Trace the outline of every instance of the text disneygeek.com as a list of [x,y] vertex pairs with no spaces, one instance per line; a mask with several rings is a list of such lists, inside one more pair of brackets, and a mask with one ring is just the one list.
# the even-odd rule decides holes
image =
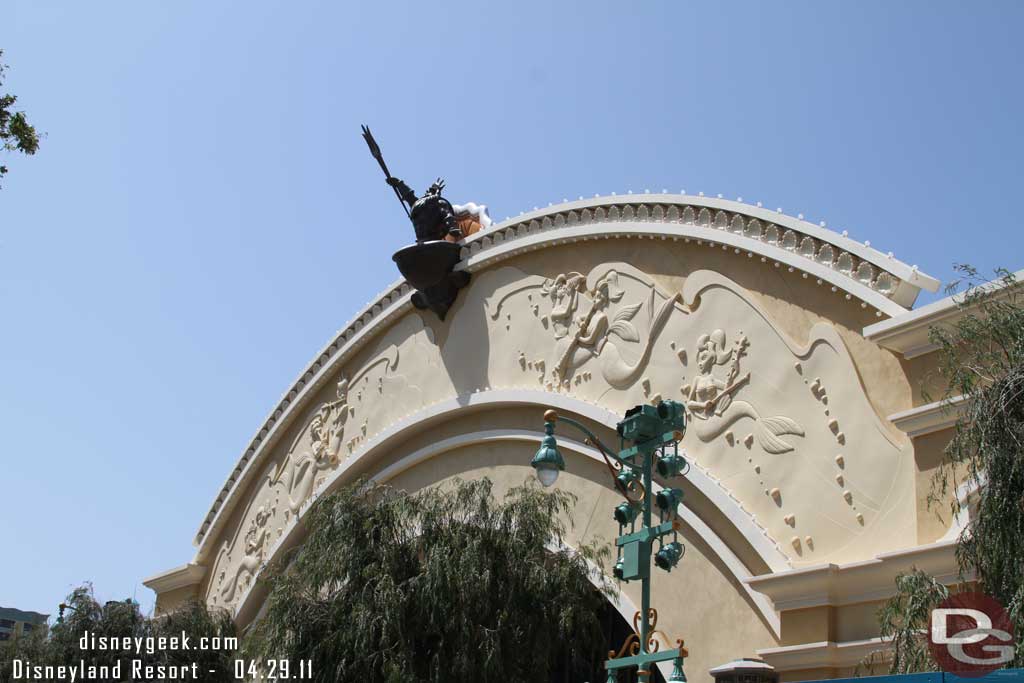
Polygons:
[[[233,637],[210,637],[194,638],[183,633],[179,636],[165,637],[116,637],[98,636],[86,631],[77,643],[82,652],[111,652],[115,658],[120,654],[126,657],[103,665],[89,663],[83,658],[76,663],[57,665],[36,663],[30,660],[15,659],[11,661],[11,680],[61,682],[75,683],[79,681],[159,681],[206,680],[210,675],[228,673],[200,667],[199,663],[169,664],[157,662],[153,659],[163,652],[235,651],[239,641]],[[229,664],[233,669],[230,673],[235,680],[251,680],[261,675],[279,679],[309,679],[312,673],[311,661],[305,660],[293,666],[288,660],[253,661],[236,659]]]

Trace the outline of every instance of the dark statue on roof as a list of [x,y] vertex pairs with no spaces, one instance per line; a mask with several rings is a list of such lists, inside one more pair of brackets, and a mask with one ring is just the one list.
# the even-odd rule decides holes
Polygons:
[[416,236],[416,244],[405,247],[394,254],[393,258],[406,281],[416,289],[410,300],[417,309],[431,309],[442,321],[457,297],[458,290],[468,284],[470,277],[468,272],[454,269],[460,259],[461,246],[457,243],[463,236],[458,224],[453,206],[441,193],[445,182],[439,178],[428,189],[422,197],[417,197],[414,191],[403,181],[391,175],[384,161],[379,147],[367,127],[363,125],[363,136],[372,154],[383,170],[387,183],[391,186],[413,224]]
[[415,230],[417,242],[440,240],[450,237],[454,240],[462,239],[463,235],[457,224],[454,210],[450,202],[440,194],[444,187],[444,180],[439,178],[431,185],[422,197],[417,198],[413,190],[403,180],[393,177],[388,177],[386,182],[395,189],[403,203],[407,204],[411,210],[410,217]]

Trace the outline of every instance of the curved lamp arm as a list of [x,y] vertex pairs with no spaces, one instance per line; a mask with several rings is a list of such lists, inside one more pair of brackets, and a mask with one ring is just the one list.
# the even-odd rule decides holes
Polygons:
[[570,424],[587,436],[588,440],[600,450],[606,458],[610,458],[621,465],[628,467],[633,470],[638,469],[637,466],[622,459],[617,456],[612,449],[608,448],[594,433],[581,423],[571,418],[559,416],[554,410],[548,410],[544,416],[546,422],[554,422],[561,421]]

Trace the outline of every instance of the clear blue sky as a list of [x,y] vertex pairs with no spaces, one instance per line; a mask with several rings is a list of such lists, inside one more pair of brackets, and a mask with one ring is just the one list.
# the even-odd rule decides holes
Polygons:
[[0,45],[10,68],[6,85],[46,137],[34,159],[6,158],[11,171],[0,193],[0,506],[0,605],[50,612],[73,585],[92,579],[102,600],[136,595],[148,609],[153,599],[139,580],[192,558],[191,538],[223,480],[269,409],[313,355],[355,311],[397,276],[389,255],[411,239],[411,230],[359,135],[359,123],[371,124],[394,172],[419,188],[443,174],[452,200],[485,202],[496,219],[567,197],[662,188],[746,198],[822,221],[947,281],[953,262],[1024,268],[1019,219],[1024,2],[862,2],[374,3],[229,1],[117,2],[13,0],[0,9]]

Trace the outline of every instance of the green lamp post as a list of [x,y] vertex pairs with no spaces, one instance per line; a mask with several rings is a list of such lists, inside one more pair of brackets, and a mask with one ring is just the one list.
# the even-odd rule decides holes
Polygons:
[[[639,683],[649,683],[652,665],[658,662],[672,660],[675,665],[668,683],[684,683],[683,662],[688,654],[680,638],[674,649],[662,651],[656,637],[657,611],[650,606],[651,557],[653,552],[655,565],[665,571],[671,571],[684,555],[685,547],[678,541],[679,521],[676,513],[684,495],[680,488],[663,489],[652,499],[652,475],[655,470],[664,478],[683,477],[688,469],[688,464],[677,447],[685,432],[685,415],[683,405],[675,401],[662,401],[657,406],[641,405],[630,409],[616,427],[620,440],[620,450],[615,454],[583,424],[570,418],[560,417],[553,409],[545,412],[545,434],[541,446],[531,462],[542,485],[551,487],[566,464],[557,447],[553,429],[559,419],[581,431],[603,456],[616,487],[626,500],[615,507],[613,516],[619,526],[619,535],[616,540],[617,558],[612,572],[619,581],[641,581],[641,609],[633,617],[634,630],[618,652],[612,650],[606,663],[607,683],[617,683],[619,671],[636,666]],[[658,515],[658,524],[653,524],[655,511]]]
[[546,487],[552,486],[556,481],[560,471],[565,469],[564,459],[557,448],[554,432],[554,420],[547,421],[548,416],[554,416],[557,420],[557,414],[553,411],[546,411],[545,416],[545,436],[540,447],[531,462],[531,466],[535,468],[537,476],[542,485]]

